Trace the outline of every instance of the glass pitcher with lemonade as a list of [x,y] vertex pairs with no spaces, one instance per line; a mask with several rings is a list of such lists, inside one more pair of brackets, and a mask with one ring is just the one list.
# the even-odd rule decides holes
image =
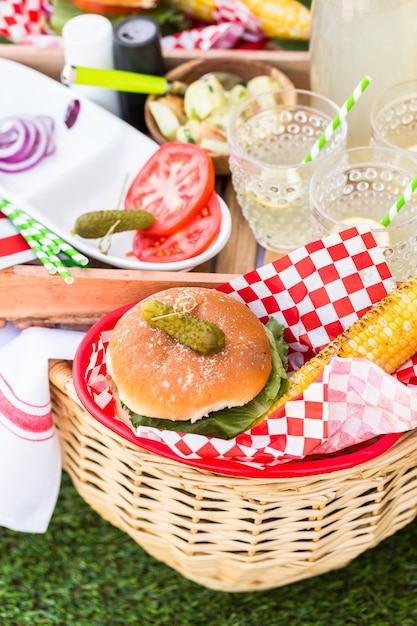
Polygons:
[[312,15],[310,42],[310,75],[311,89],[327,97],[341,106],[363,75],[367,75],[373,80],[366,92],[348,115],[348,147],[368,145],[370,137],[370,109],[374,99],[391,84],[417,77],[417,0],[313,0],[311,9]]

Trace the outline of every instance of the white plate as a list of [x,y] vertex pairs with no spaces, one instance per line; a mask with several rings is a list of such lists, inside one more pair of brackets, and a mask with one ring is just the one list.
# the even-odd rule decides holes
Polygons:
[[[0,172],[0,194],[36,219],[84,254],[115,267],[135,269],[175,271],[187,270],[215,256],[224,246],[230,234],[231,226],[230,212],[221,199],[222,217],[222,233],[208,250],[193,259],[176,263],[144,263],[137,260],[132,253],[133,232],[120,233],[112,236],[112,246],[107,256],[98,250],[98,240],[88,240],[72,235],[71,231],[78,216],[89,211],[119,208],[124,195],[138,171],[158,147],[155,142],[122,120],[88,99],[83,98],[58,82],[38,72],[16,62],[0,59],[0,118],[12,115],[49,115],[55,119],[55,152],[28,171],[11,174]],[[71,130],[67,128],[64,121],[67,108],[76,96],[81,102],[80,115]]]

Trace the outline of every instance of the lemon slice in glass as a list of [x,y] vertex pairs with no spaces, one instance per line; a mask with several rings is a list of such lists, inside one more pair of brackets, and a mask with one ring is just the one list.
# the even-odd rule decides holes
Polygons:
[[342,222],[348,226],[354,226],[367,225],[371,229],[374,236],[379,246],[384,247],[390,245],[390,234],[384,227],[381,223],[374,219],[365,217],[353,216],[355,217],[351,217],[343,219]]

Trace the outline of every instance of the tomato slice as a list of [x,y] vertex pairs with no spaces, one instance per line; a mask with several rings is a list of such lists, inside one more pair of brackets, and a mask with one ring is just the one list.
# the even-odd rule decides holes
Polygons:
[[169,235],[154,235],[148,234],[149,230],[136,231],[133,244],[133,250],[136,257],[142,261],[159,263],[170,262],[175,262],[194,257],[206,250],[216,238],[220,230],[221,222],[221,211],[220,204],[217,194],[213,192],[205,206],[201,209],[197,215],[177,232]]
[[162,145],[150,158],[138,173],[127,192],[124,205],[126,209],[141,209],[151,212],[157,221],[146,231],[153,234],[169,234],[179,229],[194,217],[207,202],[214,189],[215,176],[213,162],[204,150],[193,144],[174,142],[169,142]]

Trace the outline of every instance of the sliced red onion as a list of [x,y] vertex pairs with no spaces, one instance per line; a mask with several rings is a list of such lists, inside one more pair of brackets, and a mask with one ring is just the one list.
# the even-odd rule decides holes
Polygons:
[[44,115],[29,117],[8,117],[0,122],[0,171],[11,173],[20,172],[28,169],[32,167],[45,157],[51,154],[55,149],[53,138],[54,126],[56,126],[52,117]]
[[26,138],[26,131],[25,126],[22,120],[18,118],[8,118],[2,122],[0,126],[0,133],[4,127],[8,138],[14,132],[14,139],[11,144],[9,140],[7,144],[0,149],[0,159],[4,159],[9,157],[20,151],[24,146]]
[[4,148],[7,147],[13,143],[16,139],[18,133],[16,132],[15,128],[9,128],[3,132],[0,131],[0,148]]
[[53,118],[49,116],[45,115],[38,115],[36,119],[40,122],[44,124],[48,133],[51,135],[53,134],[55,127],[55,122]]
[[38,131],[37,126],[28,120],[25,120],[24,125],[24,131],[25,135],[23,144],[20,150],[19,150],[8,157],[3,159],[2,158],[3,162],[10,163],[19,163],[29,157],[34,149],[36,142],[38,138]]
[[64,121],[68,129],[72,128],[76,121],[79,115],[81,106],[79,100],[75,98],[68,106],[66,112]]
[[49,156],[51,154],[55,151],[55,145],[53,139],[53,135],[55,128],[55,123],[54,119],[48,116],[38,116],[38,120],[45,126],[49,139],[47,148],[45,156]]

